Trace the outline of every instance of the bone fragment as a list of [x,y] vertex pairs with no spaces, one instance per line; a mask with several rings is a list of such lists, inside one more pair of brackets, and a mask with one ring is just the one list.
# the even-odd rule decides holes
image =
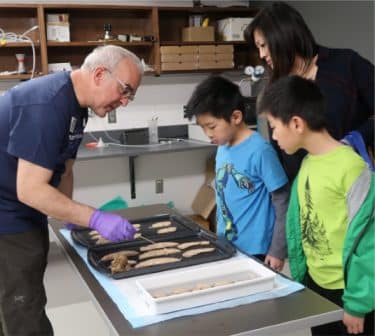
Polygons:
[[174,232],[178,229],[176,227],[172,226],[173,227],[168,227],[159,229],[157,230],[157,234],[162,234]]
[[198,240],[200,241],[194,241],[182,243],[178,245],[178,248],[182,250],[189,248],[193,246],[201,245],[199,246],[208,245],[211,243],[208,241],[204,241]]
[[151,225],[151,228],[160,228],[167,227],[171,225],[171,221],[159,221],[161,222],[156,222]]
[[165,256],[173,254],[180,253],[180,250],[176,248],[162,248],[164,249],[151,250],[144,253],[140,254],[138,259],[140,260],[144,260],[144,259],[156,257]]
[[161,242],[159,243],[151,244],[144,246],[140,247],[140,249],[139,250],[143,252],[152,250],[157,249],[159,249],[171,247],[175,247],[179,244],[175,242]]
[[204,253],[208,253],[213,251],[216,249],[213,247],[209,247],[207,248],[193,249],[186,251],[183,253],[183,257],[187,258],[192,257],[199,254]]
[[162,258],[154,258],[143,261],[135,265],[135,268],[140,268],[147,267],[164,264],[170,263],[177,262],[181,260],[180,258],[166,257]]

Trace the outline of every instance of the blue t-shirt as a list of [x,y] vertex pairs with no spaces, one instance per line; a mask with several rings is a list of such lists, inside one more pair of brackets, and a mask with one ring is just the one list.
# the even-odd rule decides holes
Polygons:
[[253,255],[258,254],[267,254],[272,240],[275,218],[275,213],[270,193],[284,186],[287,182],[287,178],[274,150],[259,133],[255,132],[239,144],[232,146],[219,146],[216,156],[216,190],[217,212],[217,233],[231,241],[241,250]]
[[16,233],[23,232],[38,227],[46,227],[47,219],[45,215],[34,209],[29,207],[18,200],[16,190],[16,180],[18,157],[52,171],[53,175],[49,183],[56,188],[59,184],[62,174],[65,170],[65,164],[66,160],[75,158],[83,135],[83,130],[87,120],[87,109],[80,107],[74,92],[69,72],[62,72],[55,74],[49,75],[30,80],[14,87],[6,92],[0,99],[0,234]]

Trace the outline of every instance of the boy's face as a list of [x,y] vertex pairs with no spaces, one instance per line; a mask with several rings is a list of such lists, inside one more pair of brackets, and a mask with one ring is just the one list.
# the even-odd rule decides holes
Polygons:
[[224,118],[217,118],[208,113],[207,114],[203,114],[196,116],[196,121],[202,128],[205,133],[210,139],[213,144],[219,145],[232,144],[236,134],[236,125],[234,121],[233,122],[231,117],[231,122],[227,122]]
[[299,125],[295,124],[299,122],[299,121],[292,118],[288,124],[284,124],[280,119],[276,118],[269,114],[266,114],[266,116],[272,131],[272,138],[278,143],[279,147],[283,150],[288,154],[294,154],[297,150],[301,148],[300,143],[301,138],[300,137],[300,133],[298,129]]

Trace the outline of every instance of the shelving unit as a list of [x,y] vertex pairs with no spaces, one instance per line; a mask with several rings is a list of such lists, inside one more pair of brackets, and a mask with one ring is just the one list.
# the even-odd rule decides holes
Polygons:
[[[33,40],[36,54],[36,75],[44,75],[48,73],[48,63],[54,63],[69,62],[73,68],[81,65],[86,55],[95,47],[108,43],[119,45],[129,49],[135,53],[154,69],[153,74],[158,75],[162,74],[161,67],[160,46],[193,45],[198,42],[183,42],[181,38],[181,30],[189,25],[189,16],[198,14],[209,18],[210,25],[214,25],[220,19],[228,17],[253,17],[257,12],[257,8],[237,7],[220,8],[216,7],[162,7],[107,5],[51,4],[0,4],[0,28],[6,32],[23,33],[37,24],[39,28],[27,35]],[[32,56],[30,43],[7,42],[6,44],[0,42],[0,71],[14,71],[17,67],[16,53],[26,53],[26,69],[31,70]],[[47,14],[69,14],[70,42],[47,41]],[[241,69],[248,64],[257,56],[250,52],[246,42],[220,42],[216,36],[215,42],[199,42],[200,45],[230,44],[234,46],[234,69]],[[123,42],[116,40],[103,41],[104,25],[109,23],[112,27],[112,32],[115,37],[120,34],[132,34],[140,36],[153,36],[153,42]],[[30,74],[12,75],[0,76],[0,79],[28,79]]]
[[[177,45],[181,46],[188,45],[216,45],[229,44],[234,46],[234,70],[241,70],[246,66],[257,60],[258,56],[251,51],[245,41],[220,41],[220,37],[216,34],[214,42],[182,42],[182,29],[189,26],[189,17],[193,15],[200,15],[205,18],[209,18],[209,25],[215,27],[218,20],[230,17],[253,17],[257,14],[258,10],[257,8],[238,7],[225,7],[203,6],[201,7],[193,7],[189,8],[177,7],[161,7],[158,9],[159,17],[160,46],[166,46]],[[222,71],[226,69],[221,69],[218,71]]]
[[[0,28],[7,33],[13,33],[17,35],[21,35],[33,26],[38,25],[41,19],[39,7],[38,5],[0,5]],[[31,43],[25,42],[6,42],[0,39],[0,72],[9,71],[16,71],[18,65],[15,54],[20,53],[26,53],[25,65],[27,69],[32,69],[32,50]],[[35,62],[36,66],[35,71],[36,75],[42,72],[41,39],[41,33],[38,28],[27,35],[32,41],[35,48],[36,58]],[[18,74],[12,74],[8,75],[2,76],[0,78],[9,79],[23,79],[31,77],[27,74],[16,75]]]

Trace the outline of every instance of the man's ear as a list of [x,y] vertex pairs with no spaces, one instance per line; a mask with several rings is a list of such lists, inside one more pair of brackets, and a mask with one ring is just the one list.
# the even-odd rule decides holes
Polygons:
[[232,113],[231,118],[231,122],[235,123],[233,124],[235,125],[239,125],[243,120],[243,115],[242,111],[238,110],[234,110]]
[[99,66],[95,68],[92,75],[95,83],[97,86],[101,82],[105,75],[107,70],[106,68],[102,66]]
[[298,116],[293,116],[291,119],[289,124],[292,129],[298,133],[301,134],[303,133],[306,127],[306,124],[304,120]]

